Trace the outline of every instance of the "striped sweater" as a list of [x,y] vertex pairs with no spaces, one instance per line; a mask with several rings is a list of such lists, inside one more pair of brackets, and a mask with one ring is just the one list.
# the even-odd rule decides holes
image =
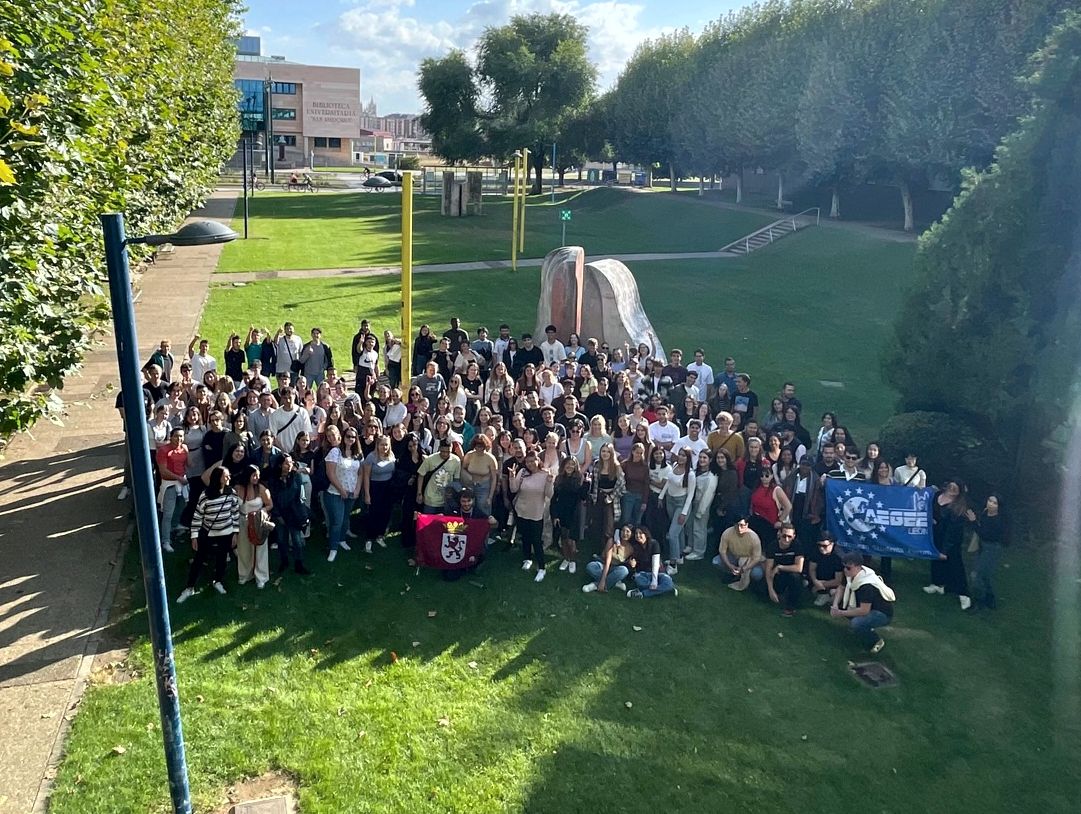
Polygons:
[[205,526],[210,536],[222,536],[238,533],[240,525],[240,499],[234,494],[227,494],[212,498],[203,496],[199,501],[196,507],[191,526],[191,539],[197,538],[199,530]]

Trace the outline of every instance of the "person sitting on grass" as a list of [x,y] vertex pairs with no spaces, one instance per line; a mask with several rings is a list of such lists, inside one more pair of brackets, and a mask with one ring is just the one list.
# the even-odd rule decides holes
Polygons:
[[782,604],[782,615],[789,618],[794,615],[804,588],[802,577],[804,557],[795,546],[796,533],[795,528],[790,522],[784,522],[778,532],[777,546],[766,560],[766,583],[770,600],[776,604]]
[[624,581],[630,573],[627,563],[632,554],[634,527],[628,523],[620,528],[618,537],[609,539],[603,552],[601,561],[594,560],[587,563],[586,569],[593,581],[583,586],[582,591],[586,593],[597,591],[602,593],[614,588],[623,591],[628,590]]
[[634,572],[635,588],[627,593],[628,598],[647,598],[670,592],[675,596],[679,594],[671,577],[661,569],[660,543],[650,535],[649,530],[642,525],[635,528],[632,554],[628,562]]
[[834,595],[842,585],[844,577],[842,557],[837,552],[834,535],[824,531],[819,537],[815,550],[810,553],[809,575],[812,591],[817,595],[814,601],[815,607],[822,607],[831,603]]
[[830,612],[833,617],[848,618],[850,627],[860,643],[872,653],[879,653],[886,644],[875,630],[892,622],[896,595],[873,570],[863,564],[863,555],[852,551],[844,556],[843,565],[846,582],[844,588],[836,592]]
[[744,591],[753,580],[757,582],[763,579],[765,575],[761,541],[756,533],[750,529],[748,519],[744,516],[738,516],[733,526],[726,529],[721,536],[718,551],[718,556],[713,559],[713,564],[723,569],[735,579],[728,584],[733,590]]

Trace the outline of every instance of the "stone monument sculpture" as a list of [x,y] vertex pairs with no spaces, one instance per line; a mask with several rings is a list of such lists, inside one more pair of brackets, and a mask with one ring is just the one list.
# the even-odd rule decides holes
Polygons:
[[625,341],[634,347],[641,343],[649,345],[653,358],[664,358],[664,352],[657,335],[641,303],[636,282],[630,271],[620,260],[606,259],[586,263],[583,247],[570,246],[555,249],[545,257],[542,267],[535,336],[543,336],[545,325],[555,324],[564,340],[571,331],[579,334],[583,345],[590,336],[615,347],[621,347]]

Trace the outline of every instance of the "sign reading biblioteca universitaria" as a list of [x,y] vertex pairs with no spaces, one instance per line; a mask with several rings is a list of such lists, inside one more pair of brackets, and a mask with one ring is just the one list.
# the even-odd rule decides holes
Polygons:
[[468,519],[452,516],[420,514],[417,519],[416,530],[417,549],[416,560],[419,565],[444,570],[464,569],[476,565],[484,553],[489,527],[488,521],[484,519]]
[[896,485],[882,486],[863,481],[847,481],[843,479],[827,478],[825,492],[827,527],[842,548],[873,555],[905,558],[938,559],[939,554],[933,543],[932,526],[932,506],[935,490],[930,488],[918,488]]

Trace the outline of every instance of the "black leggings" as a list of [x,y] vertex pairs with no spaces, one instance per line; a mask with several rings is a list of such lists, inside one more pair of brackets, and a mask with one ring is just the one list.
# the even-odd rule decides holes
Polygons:
[[518,516],[517,521],[517,529],[521,536],[523,559],[527,560],[532,559],[540,571],[545,568],[542,538],[543,520],[530,520]]
[[224,578],[228,554],[232,546],[232,533],[221,536],[211,536],[199,545],[189,570],[186,587],[194,589],[204,563],[213,558],[214,568],[213,582],[222,582]]
[[947,556],[946,560],[931,561],[931,582],[936,585],[943,586],[948,593],[969,596],[969,589],[967,575],[964,563],[961,544],[948,547],[945,552]]
[[390,520],[394,502],[392,496],[392,490],[391,481],[373,481],[369,484],[371,500],[365,520],[366,540],[374,540],[385,535]]

